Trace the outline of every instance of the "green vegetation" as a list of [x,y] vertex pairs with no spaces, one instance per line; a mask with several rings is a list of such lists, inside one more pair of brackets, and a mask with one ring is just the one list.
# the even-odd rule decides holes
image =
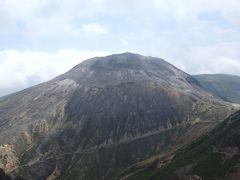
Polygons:
[[240,159],[240,153],[233,154],[228,158],[226,154],[230,153],[225,152],[226,148],[233,148],[240,147],[240,111],[231,116],[216,128],[209,133],[196,140],[192,144],[176,153],[175,157],[171,161],[171,162],[158,169],[157,168],[151,169],[146,169],[128,178],[129,180],[133,180],[137,179],[142,180],[161,179],[165,179],[171,175],[173,175],[176,171],[181,172],[184,168],[189,170],[179,175],[197,175],[205,180],[224,179],[228,175],[233,172],[235,172]]
[[213,94],[220,97],[225,100],[228,101],[236,103],[240,103],[240,76],[231,75],[221,74],[204,74],[202,75],[195,75],[194,78],[196,78],[200,83],[203,87]]

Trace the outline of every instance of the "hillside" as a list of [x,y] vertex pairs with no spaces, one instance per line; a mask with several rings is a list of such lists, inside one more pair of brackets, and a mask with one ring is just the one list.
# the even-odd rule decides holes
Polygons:
[[149,180],[154,179],[177,179],[181,180],[190,179],[202,179],[206,180],[219,179],[234,180],[239,178],[240,172],[240,150],[239,152],[240,144],[240,110],[226,119],[226,120],[213,130],[200,138],[196,140],[186,148],[181,150],[168,162],[157,169],[157,163],[161,163],[156,161],[154,167],[148,168],[128,178],[130,180],[139,179],[137,180],[145,179]]
[[217,95],[218,96],[227,101],[240,104],[240,76],[231,75],[223,74],[205,74],[201,75],[194,75],[193,77],[197,79],[205,89],[206,89],[213,94]]
[[232,105],[217,98],[204,90],[194,78],[170,64],[160,58],[148,57],[130,53],[125,53],[102,57],[92,58],[81,63],[66,73],[52,80],[27,89],[17,93],[0,98],[0,158],[0,166],[4,168],[7,173],[18,174],[29,179],[52,179],[56,178],[65,180],[94,179],[113,179],[122,173],[125,169],[133,164],[158,154],[163,154],[170,150],[176,150],[212,129],[234,110]]

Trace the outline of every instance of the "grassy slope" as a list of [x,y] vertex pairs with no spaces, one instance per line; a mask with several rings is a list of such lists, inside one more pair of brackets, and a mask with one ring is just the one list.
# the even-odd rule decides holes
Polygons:
[[204,74],[202,75],[195,75],[194,77],[200,82],[203,87],[212,93],[224,99],[225,100],[236,103],[240,103],[240,76],[231,75],[221,74]]
[[[240,170],[237,166],[239,166],[240,156],[239,150],[240,146],[240,111],[231,116],[225,121],[216,128],[207,134],[195,141],[188,147],[178,152],[171,162],[165,165],[160,168],[149,168],[128,178],[130,180],[136,180],[167,179],[174,174],[178,174],[178,176],[182,177],[188,175],[192,176],[197,175],[205,180],[222,179],[228,179],[229,175],[236,172]],[[234,151],[234,149],[238,149],[238,152]],[[176,177],[172,179],[177,179]]]

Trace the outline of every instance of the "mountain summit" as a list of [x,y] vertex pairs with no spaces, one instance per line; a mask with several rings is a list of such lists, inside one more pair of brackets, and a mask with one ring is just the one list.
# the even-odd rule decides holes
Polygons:
[[66,73],[52,80],[11,95],[0,98],[0,155],[6,159],[0,159],[0,164],[7,172],[16,173],[30,179],[42,179],[58,177],[60,179],[113,179],[119,177],[130,167],[134,164],[159,154],[173,152],[214,127],[230,113],[233,107],[227,103],[206,92],[193,77],[161,59],[153,57],[148,57],[130,53],[125,53],[102,57],[92,58],[81,63]]
[[197,81],[190,76],[168,63],[162,59],[153,57],[148,57],[137,54],[127,53],[117,54],[104,57],[100,57],[94,58],[84,61],[62,76],[60,77],[63,79],[69,78],[81,84],[104,85],[116,84],[130,82],[137,82],[150,81],[159,82],[159,81],[167,83],[174,81],[171,85],[179,85],[180,88],[185,85],[178,80],[180,80],[194,84],[194,83],[199,85]]

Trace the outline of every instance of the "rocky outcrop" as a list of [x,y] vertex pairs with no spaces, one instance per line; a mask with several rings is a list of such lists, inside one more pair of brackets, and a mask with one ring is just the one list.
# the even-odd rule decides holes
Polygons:
[[11,172],[19,163],[18,156],[17,158],[16,154],[11,145],[7,144],[2,144],[4,145],[0,145],[0,168],[4,169],[7,172]]

